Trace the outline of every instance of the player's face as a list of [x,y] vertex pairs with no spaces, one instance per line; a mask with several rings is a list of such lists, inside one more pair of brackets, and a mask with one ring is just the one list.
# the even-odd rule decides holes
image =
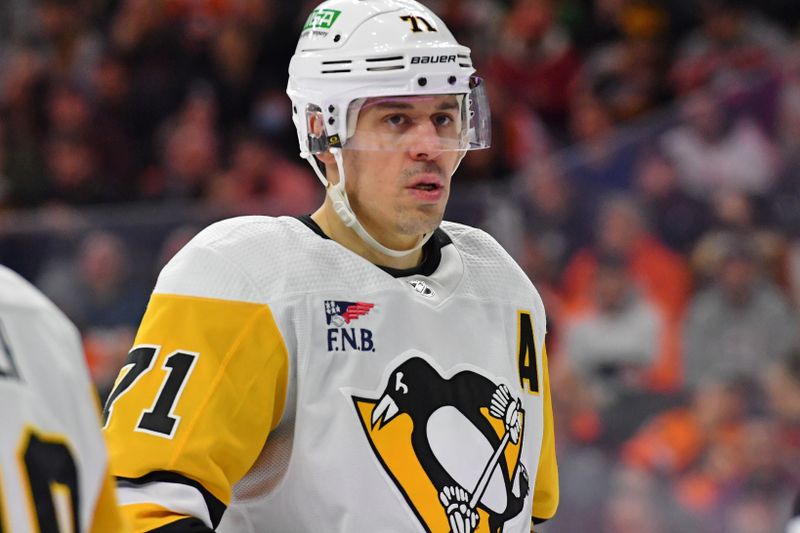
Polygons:
[[347,194],[354,211],[363,225],[377,240],[390,247],[405,248],[412,245],[421,234],[433,231],[441,222],[450,191],[450,177],[463,152],[458,150],[461,131],[460,105],[456,96],[448,95],[417,97],[368,99],[359,113],[355,134],[345,147],[344,154]]

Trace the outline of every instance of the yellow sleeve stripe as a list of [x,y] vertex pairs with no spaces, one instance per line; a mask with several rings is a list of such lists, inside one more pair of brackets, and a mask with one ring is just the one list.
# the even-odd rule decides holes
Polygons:
[[[198,482],[226,506],[230,501],[232,486],[243,477],[255,461],[264,445],[268,434],[281,418],[284,409],[288,372],[288,353],[281,333],[269,307],[263,304],[155,293],[149,304],[135,341],[136,346],[157,347],[155,361],[114,404],[106,430],[113,475],[136,480],[152,472],[170,471]],[[152,410],[171,374],[164,362],[177,352],[196,354],[194,366],[170,412],[178,421],[173,435],[158,435],[137,430],[143,412]]]
[[538,519],[550,519],[555,515],[559,500],[559,483],[555,449],[554,428],[546,346],[543,345],[542,354],[542,367],[544,396],[543,415],[544,424],[542,444],[539,459],[539,463],[534,490],[534,497],[532,515]]

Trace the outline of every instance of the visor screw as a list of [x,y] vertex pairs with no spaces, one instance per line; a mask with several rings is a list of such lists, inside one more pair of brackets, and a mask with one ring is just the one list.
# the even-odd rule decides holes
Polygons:
[[423,86],[423,87],[427,85],[427,78],[423,77],[422,77],[418,79],[418,82],[419,86]]
[[295,106],[293,106],[293,113],[296,114],[297,114],[297,107]]
[[333,41],[335,42],[339,42],[341,40],[341,36],[342,35],[339,34],[335,35]]
[[457,80],[455,76],[450,76],[448,79],[449,84],[451,85],[455,85]]
[[329,112],[332,113],[335,111],[335,107],[332,105],[330,105],[328,109]]
[[332,125],[335,123],[335,119],[332,117],[331,116],[328,120],[328,122],[331,126]]

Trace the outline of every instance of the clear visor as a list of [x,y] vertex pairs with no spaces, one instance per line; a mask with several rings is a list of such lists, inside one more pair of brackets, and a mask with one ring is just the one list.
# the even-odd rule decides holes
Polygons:
[[[411,149],[420,149],[436,151],[462,151],[489,148],[491,139],[490,116],[488,102],[483,84],[476,77],[471,92],[467,94],[446,94],[378,97],[356,99],[349,105],[347,117],[347,139],[341,147],[345,150],[372,151],[403,151]],[[317,137],[315,141],[318,148],[334,144],[335,138],[321,139]]]

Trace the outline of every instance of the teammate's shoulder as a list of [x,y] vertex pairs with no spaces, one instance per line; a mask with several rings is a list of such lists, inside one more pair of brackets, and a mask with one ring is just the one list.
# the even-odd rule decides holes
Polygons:
[[46,324],[52,335],[60,334],[71,343],[74,339],[79,339],[78,331],[70,319],[42,292],[22,276],[7,267],[0,265],[0,310],[21,317],[26,317],[22,320]]
[[7,306],[21,307],[43,309],[51,310],[56,308],[51,301],[37,288],[18,273],[3,265],[0,265],[0,305]]

